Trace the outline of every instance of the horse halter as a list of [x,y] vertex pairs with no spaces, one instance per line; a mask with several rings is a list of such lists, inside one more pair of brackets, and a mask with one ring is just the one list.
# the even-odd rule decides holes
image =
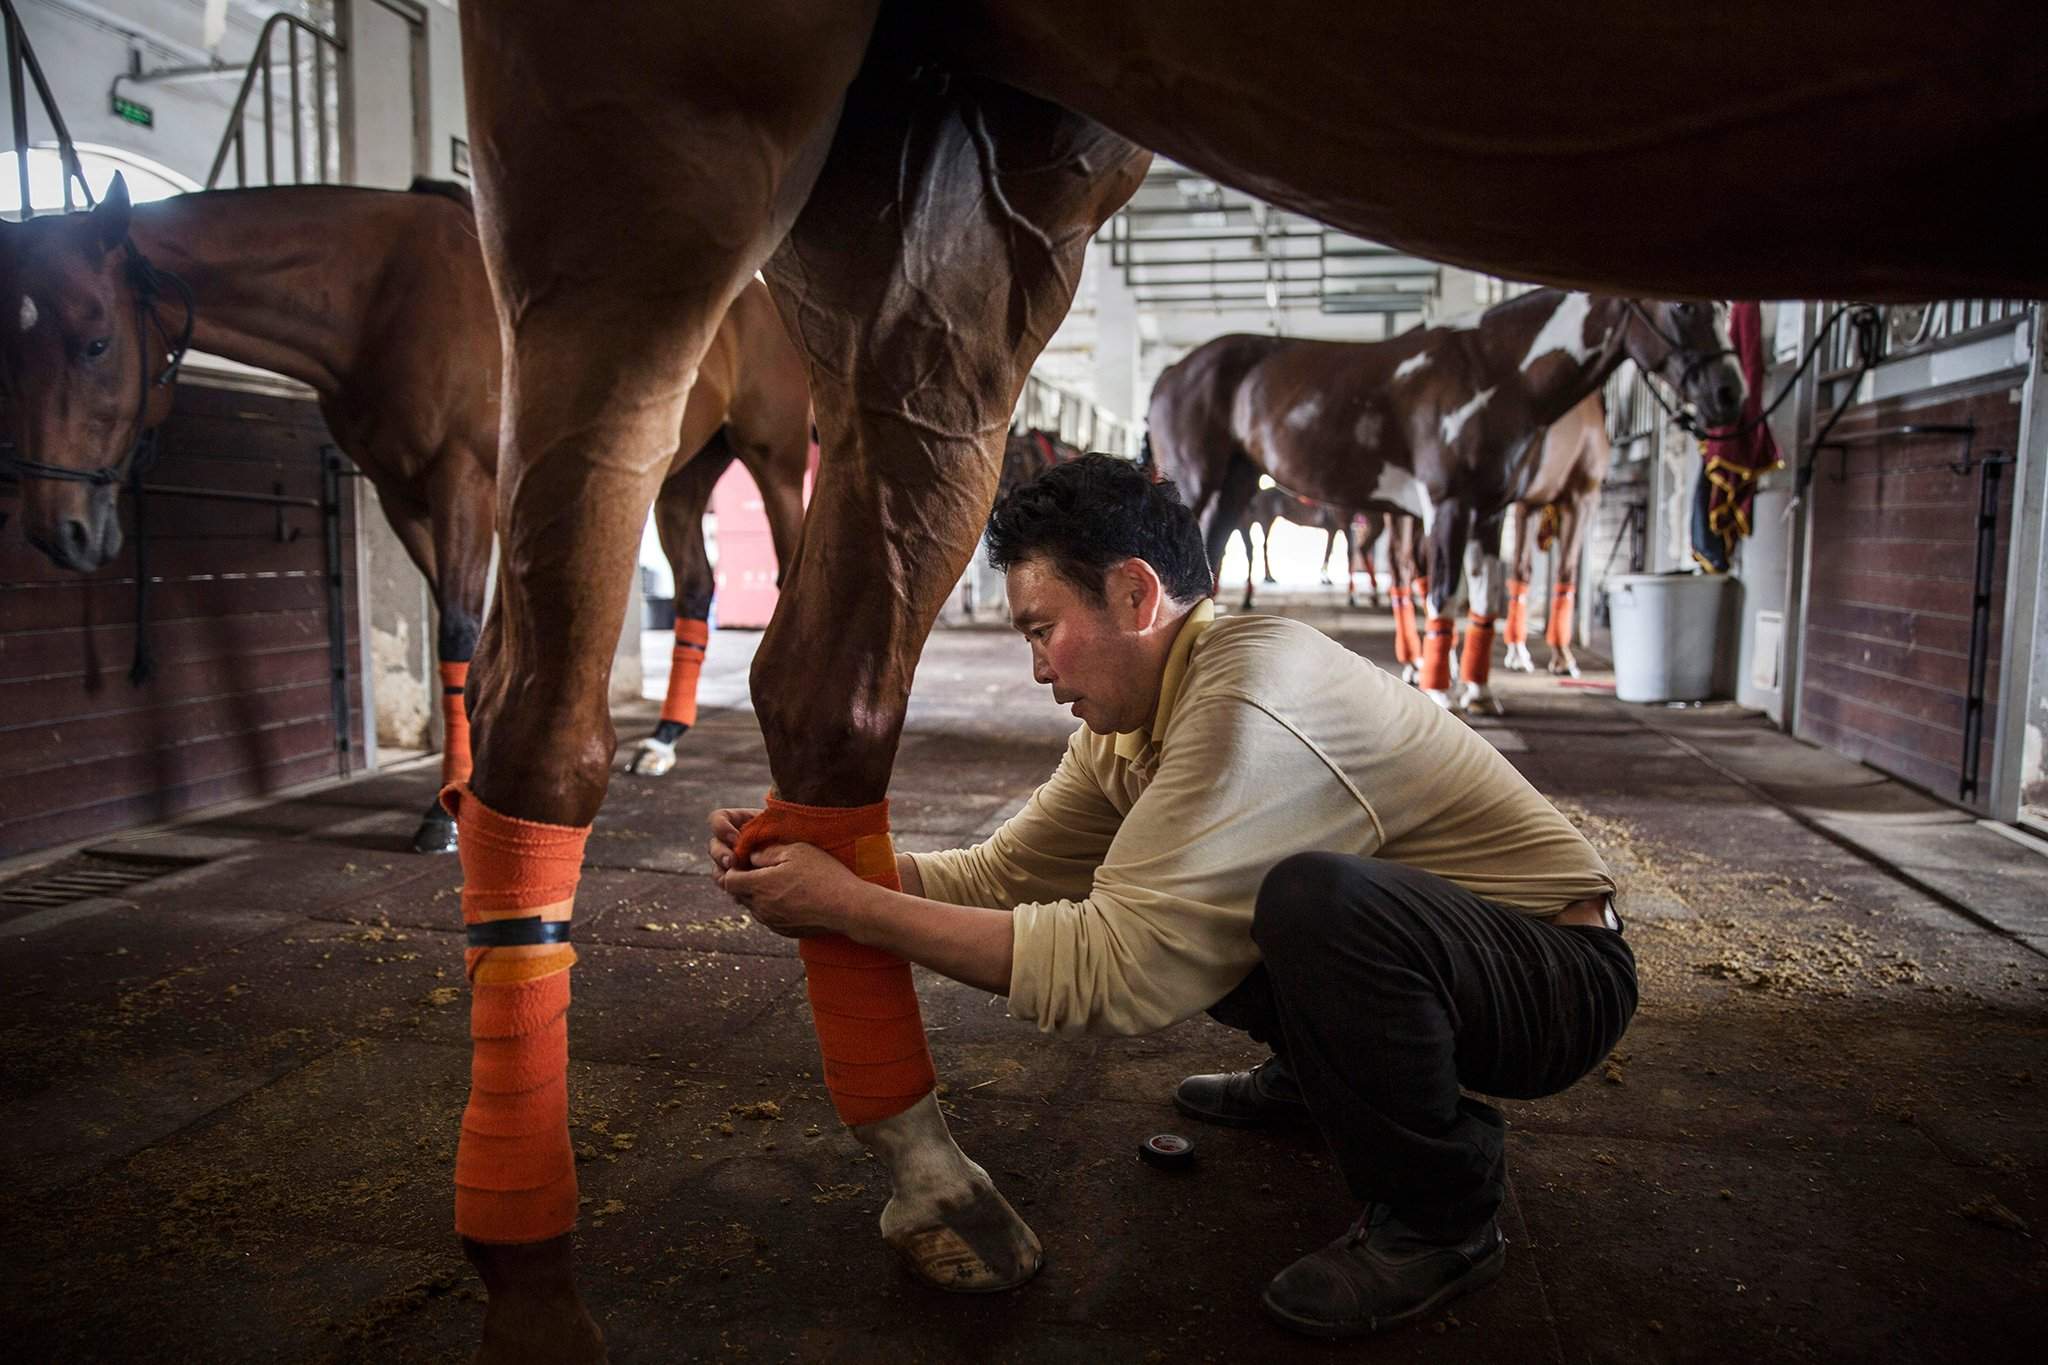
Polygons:
[[[33,478],[87,483],[97,487],[120,483],[144,471],[153,462],[154,446],[145,424],[151,391],[174,382],[190,347],[196,319],[194,296],[189,286],[179,276],[157,269],[131,240],[125,242],[126,266],[136,300],[139,392],[135,418],[136,434],[120,462],[91,469],[76,469],[12,455],[0,456],[0,468],[24,480]],[[184,323],[174,340],[158,313],[157,304],[166,283],[177,293],[185,313]],[[152,378],[148,345],[152,330],[168,344],[168,359],[162,370]],[[138,458],[146,444],[151,446],[151,458]]]
[[[1686,365],[1673,387],[1681,397],[1681,406],[1675,407],[1666,401],[1654,385],[1649,385],[1649,390],[1666,412],[1683,430],[1703,440],[1710,437],[1710,431],[1682,406],[1684,390],[1697,372],[1725,357],[1739,358],[1732,347],[1718,347],[1700,353]],[[1633,298],[1623,298],[1625,310],[1636,316],[1650,332],[1667,346],[1667,354],[1659,369],[1674,356],[1686,353],[1688,348],[1684,341],[1661,328],[1653,316]],[[1644,375],[1646,381],[1652,377],[1653,373],[1645,368]]]

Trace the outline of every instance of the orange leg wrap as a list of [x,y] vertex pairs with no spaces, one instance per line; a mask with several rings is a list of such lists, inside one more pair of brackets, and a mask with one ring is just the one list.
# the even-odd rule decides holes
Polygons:
[[1428,622],[1423,643],[1421,664],[1417,682],[1423,689],[1440,692],[1449,690],[1450,684],[1450,658],[1454,625],[1450,617],[1444,616],[1431,616]]
[[445,662],[439,664],[442,693],[441,702],[444,724],[444,740],[442,752],[442,782],[444,786],[467,782],[472,770],[469,722],[465,706],[464,693],[469,667],[469,661]]
[[708,645],[709,629],[707,621],[679,617],[674,626],[675,636],[671,670],[660,718],[687,726],[693,725],[697,716],[697,691]]
[[1575,586],[1560,585],[1554,589],[1549,615],[1546,624],[1545,642],[1555,648],[1566,648],[1570,646],[1574,630]]
[[1527,644],[1527,603],[1529,584],[1519,580],[1510,580],[1508,584],[1508,610],[1502,639],[1507,645]]
[[1415,663],[1420,657],[1421,651],[1420,640],[1416,625],[1415,604],[1411,597],[1403,593],[1394,600],[1392,607],[1395,625],[1397,660],[1403,664]]
[[[799,940],[826,1084],[841,1120],[850,1126],[874,1122],[906,1111],[934,1087],[936,1077],[908,964],[895,956],[839,936],[819,936]],[[809,842],[834,856],[865,880],[900,891],[886,801],[863,807],[814,807],[784,802],[769,796],[764,811],[744,828],[734,856],[743,862],[753,848],[781,842]]]
[[442,805],[457,819],[463,872],[462,909],[470,940],[464,959],[471,988],[472,1080],[456,1156],[456,1229],[462,1236],[484,1243],[519,1244],[544,1241],[570,1232],[576,1220],[578,1189],[567,1123],[569,969],[577,959],[566,935],[589,829],[521,820],[492,811],[463,784],[443,790]]
[[1460,668],[1461,682],[1483,686],[1488,680],[1494,635],[1494,618],[1476,613],[1471,614],[1469,625],[1465,633]]

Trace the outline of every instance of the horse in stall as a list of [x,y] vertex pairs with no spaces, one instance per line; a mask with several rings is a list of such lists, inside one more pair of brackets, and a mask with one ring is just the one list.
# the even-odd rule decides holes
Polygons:
[[[377,490],[386,518],[432,590],[439,617],[437,647],[445,723],[443,782],[464,780],[471,762],[463,688],[482,622],[491,549],[500,416],[499,331],[467,190],[418,180],[410,193],[325,186],[199,192],[132,209],[120,177],[94,212],[0,227],[0,296],[17,300],[18,324],[0,344],[0,361],[13,394],[26,536],[60,566],[87,573],[114,558],[122,543],[116,495],[144,432],[168,417],[170,390],[157,369],[171,338],[189,326],[192,347],[297,379],[313,389],[335,442]],[[673,760],[673,739],[692,721],[713,582],[700,527],[713,483],[736,458],[761,486],[779,561],[789,563],[800,524],[809,417],[803,370],[761,283],[744,288],[713,334],[654,512],[678,585],[677,663],[652,746]],[[456,826],[437,802],[424,817],[412,845],[420,852],[453,852]],[[165,273],[190,293],[165,295]]]
[[[1009,433],[1005,439],[997,498],[1054,466],[1070,461],[1084,452],[1050,431],[1035,427]],[[975,621],[979,608],[981,552],[978,547],[960,582],[960,604],[963,617],[970,622]],[[1007,620],[1007,605],[1003,609]]]
[[[1616,0],[1543,18],[1495,5],[1208,7],[1195,19],[1172,7],[1063,0],[987,0],[939,9],[901,4],[616,6],[600,26],[569,0],[459,9],[486,250],[509,341],[500,523],[507,566],[472,681],[477,770],[451,797],[463,826],[475,1040],[471,1108],[457,1157],[457,1228],[488,1289],[481,1361],[601,1359],[603,1341],[575,1289],[570,1237],[577,1202],[566,1120],[567,943],[580,849],[608,782],[607,627],[621,616],[638,521],[659,485],[693,372],[729,300],[762,268],[809,367],[824,454],[799,553],[752,674],[777,797],[743,842],[806,839],[888,884],[885,796],[917,654],[985,519],[999,474],[1004,431],[1030,365],[1071,303],[1088,238],[1139,183],[1150,147],[1282,205],[1412,252],[1522,278],[1674,297],[2036,297],[2045,283],[2023,176],[2048,113],[2029,8],[1982,2],[1928,25],[1922,8],[1879,2],[1845,27],[1830,13],[1741,0],[1696,23]],[[893,1182],[882,1233],[931,1284],[978,1291],[1022,1283],[1040,1263],[1036,1239],[944,1131],[927,1054],[896,1051],[920,1033],[907,970],[845,939],[802,941],[834,1101]],[[842,973],[862,973],[888,1007],[847,1028]],[[615,210],[599,213],[559,191],[563,165],[610,189]],[[1945,204],[1938,216],[1885,211],[1926,197]],[[1767,245],[1730,222],[1771,221]]]
[[1430,615],[1421,646],[1420,684],[1439,704],[1450,705],[1452,613],[1470,583],[1472,627],[1463,657],[1461,705],[1493,706],[1487,682],[1494,619],[1502,613],[1505,587],[1497,562],[1502,520],[1521,492],[1526,454],[1547,428],[1599,387],[1625,359],[1661,376],[1715,424],[1735,422],[1747,389],[1728,337],[1726,305],[1653,302],[1543,288],[1447,325],[1420,327],[1384,342],[1346,343],[1232,334],[1208,342],[1160,374],[1152,395],[1148,427],[1159,471],[1177,482],[1198,516],[1214,562],[1260,474],[1322,502],[1408,512],[1422,519]]
[[1580,674],[1574,654],[1576,588],[1584,537],[1594,518],[1613,455],[1603,395],[1597,392],[1587,397],[1547,430],[1522,485],[1522,494],[1508,512],[1502,556],[1508,567],[1504,668],[1534,672],[1527,644],[1527,598],[1536,550],[1557,551],[1544,640],[1550,646],[1549,672],[1576,677]]
[[[1270,544],[1273,525],[1281,520],[1326,533],[1326,546],[1319,566],[1320,580],[1325,586],[1333,583],[1328,562],[1340,536],[1343,541],[1347,571],[1347,605],[1357,607],[1356,581],[1357,561],[1351,515],[1334,508],[1273,487],[1259,490],[1250,501],[1234,530],[1246,549],[1247,577],[1241,609],[1252,610],[1254,597],[1254,560],[1251,528],[1260,528],[1264,559],[1263,583],[1276,583],[1270,564]],[[1371,541],[1367,542],[1365,551],[1369,556]],[[1367,572],[1372,573],[1368,558]]]
[[[1596,391],[1546,430],[1541,442],[1533,447],[1533,466],[1516,480],[1524,493],[1508,510],[1500,558],[1507,566],[1504,667],[1517,671],[1534,671],[1527,645],[1527,599],[1536,548],[1547,551],[1562,541],[1544,637],[1551,648],[1550,672],[1579,675],[1572,649],[1579,553],[1613,454],[1606,430],[1604,398]],[[1415,610],[1425,606],[1426,593],[1416,591],[1415,547],[1421,522],[1409,513],[1391,517],[1395,579],[1396,653],[1404,681],[1415,682],[1422,658],[1421,638],[1415,624]]]

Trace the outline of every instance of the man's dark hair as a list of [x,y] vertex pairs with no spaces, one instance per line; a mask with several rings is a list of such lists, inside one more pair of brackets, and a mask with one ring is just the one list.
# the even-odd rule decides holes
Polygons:
[[987,562],[1000,573],[1028,559],[1041,557],[1096,605],[1105,603],[1104,579],[1109,567],[1131,557],[1145,560],[1157,572],[1169,597],[1184,603],[1208,596],[1213,578],[1197,522],[1171,481],[1154,482],[1137,464],[1105,454],[1089,453],[1050,469],[1000,498],[987,525]]

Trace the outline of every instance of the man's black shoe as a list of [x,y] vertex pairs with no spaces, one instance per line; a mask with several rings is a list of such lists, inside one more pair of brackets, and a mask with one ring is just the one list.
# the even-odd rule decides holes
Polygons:
[[1504,1264],[1506,1243],[1494,1218],[1468,1237],[1451,1244],[1427,1239],[1399,1220],[1387,1205],[1370,1205],[1347,1234],[1320,1251],[1307,1255],[1277,1275],[1263,1295],[1263,1305],[1274,1318],[1296,1331],[1319,1338],[1342,1338],[1375,1332],[1418,1317],[1497,1278]]
[[1182,1113],[1198,1120],[1240,1128],[1255,1128],[1306,1121],[1311,1116],[1298,1085],[1282,1059],[1276,1056],[1247,1071],[1189,1076],[1178,1085],[1173,1096],[1175,1107]]

